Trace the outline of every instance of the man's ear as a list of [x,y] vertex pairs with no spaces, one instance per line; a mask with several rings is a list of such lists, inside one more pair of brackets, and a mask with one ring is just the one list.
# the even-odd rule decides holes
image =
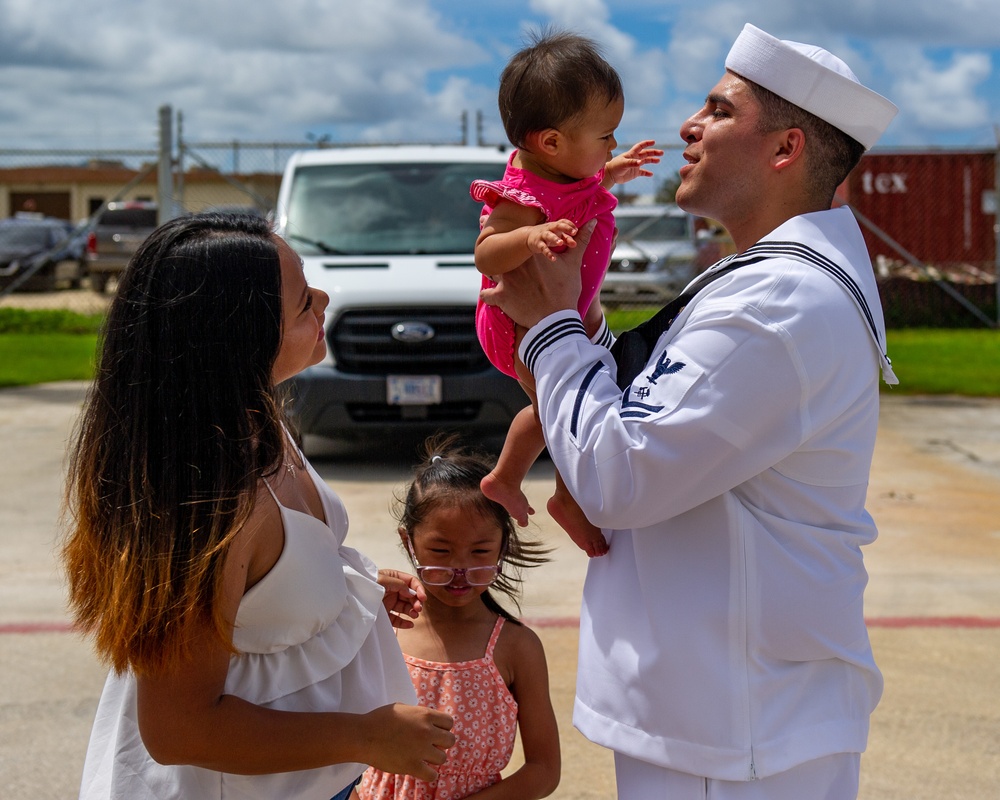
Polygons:
[[779,170],[785,169],[803,157],[806,137],[801,128],[790,128],[776,133],[776,139],[772,159],[772,166]]
[[526,138],[526,149],[530,152],[536,152],[548,155],[554,155],[558,153],[562,143],[562,134],[556,129],[552,128],[549,128],[538,131],[534,131],[528,134]]

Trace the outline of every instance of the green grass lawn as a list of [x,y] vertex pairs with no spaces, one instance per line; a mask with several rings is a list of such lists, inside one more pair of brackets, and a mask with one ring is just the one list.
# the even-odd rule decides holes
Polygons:
[[[933,329],[913,328],[909,329],[892,329],[887,332],[887,348],[900,384],[893,387],[883,386],[883,390],[907,394],[954,394],[970,396],[1000,396],[1000,329]],[[607,314],[611,330],[620,331],[633,327],[648,318],[655,309],[614,309]]]
[[96,334],[32,333],[0,333],[0,387],[30,385],[45,382],[67,380],[90,380],[94,373],[94,358],[97,339]]
[[66,310],[29,310],[18,308],[0,308],[0,387],[20,386],[60,380],[90,380],[94,373],[94,359],[98,332],[103,316],[99,314],[86,315]]
[[955,394],[971,396],[1000,396],[1000,329],[899,329],[887,331],[887,349],[900,384],[887,390],[911,394]]
[[[888,332],[888,350],[901,385],[885,390],[907,394],[955,394],[971,396],[1000,396],[1000,329],[895,329]],[[83,315],[62,311],[26,311],[19,309],[0,309],[0,388],[60,380],[88,380],[92,378],[95,349],[100,321],[100,315]],[[610,312],[609,323],[615,331],[634,326],[648,315],[648,310]]]

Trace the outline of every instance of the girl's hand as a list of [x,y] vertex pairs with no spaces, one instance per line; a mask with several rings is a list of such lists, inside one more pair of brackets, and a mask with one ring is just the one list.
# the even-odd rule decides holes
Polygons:
[[533,254],[541,254],[553,262],[556,258],[557,253],[576,246],[575,237],[578,231],[576,226],[566,219],[554,221],[533,226],[527,229],[527,244],[529,251]]
[[392,569],[379,569],[378,574],[378,582],[384,589],[383,603],[388,613],[393,626],[399,628],[412,628],[414,623],[410,620],[418,617],[426,600],[426,593],[419,579],[410,574]]
[[428,708],[397,703],[381,707],[363,715],[359,731],[364,740],[364,750],[368,755],[370,765],[385,772],[410,775],[429,782],[436,779],[439,767],[446,761],[446,750],[456,742],[456,736],[450,732],[454,720],[448,714]]
[[655,144],[655,140],[644,140],[632,146],[628,151],[611,159],[605,167],[605,188],[630,181],[640,176],[653,177],[653,172],[643,168],[647,164],[658,164],[664,151],[650,147]]

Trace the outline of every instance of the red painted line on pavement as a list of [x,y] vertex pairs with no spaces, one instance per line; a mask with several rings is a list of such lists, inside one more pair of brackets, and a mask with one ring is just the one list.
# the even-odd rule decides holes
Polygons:
[[[949,617],[874,617],[866,619],[868,627],[907,628],[919,627],[930,628],[979,629],[1000,628],[1000,618],[961,616]],[[523,620],[527,626],[540,628],[557,627],[579,627],[579,619],[574,617],[563,617],[561,618],[527,618]]]
[[874,617],[866,620],[868,627],[906,628],[915,627],[970,628],[1000,628],[1000,618],[954,616],[952,617]]
[[60,621],[53,622],[36,622],[14,623],[6,623],[0,624],[0,635],[5,634],[21,634],[44,633],[54,632],[59,633],[67,633],[75,631],[72,623]]
[[[959,616],[949,617],[873,617],[866,620],[868,627],[899,628],[919,628],[984,629],[1000,628],[1000,618]],[[0,623],[0,635],[9,634],[65,633],[74,632],[75,628],[72,623],[63,621],[47,622]],[[534,628],[579,628],[579,617],[538,617],[524,619],[524,624]]]

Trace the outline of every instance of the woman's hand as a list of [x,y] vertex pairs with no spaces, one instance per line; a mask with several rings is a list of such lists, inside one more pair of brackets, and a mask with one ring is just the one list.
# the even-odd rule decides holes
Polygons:
[[424,707],[397,703],[376,709],[362,716],[358,729],[359,736],[364,739],[363,748],[370,765],[384,772],[411,775],[428,782],[436,780],[439,767],[446,761],[446,750],[455,744],[456,738],[450,731],[453,724],[452,717],[442,712]]
[[413,628],[412,620],[418,617],[426,600],[426,593],[419,579],[410,574],[392,569],[379,569],[378,574],[378,582],[384,589],[383,603],[388,613],[393,626],[399,628]]

